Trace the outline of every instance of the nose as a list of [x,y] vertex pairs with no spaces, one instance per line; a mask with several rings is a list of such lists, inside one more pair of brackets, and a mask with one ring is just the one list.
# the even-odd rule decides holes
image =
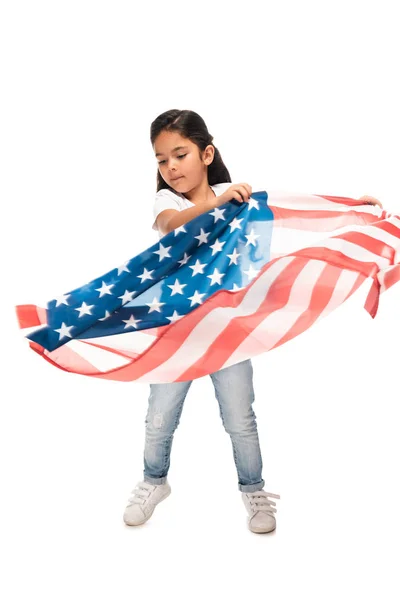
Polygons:
[[173,159],[171,159],[171,163],[169,165],[169,169],[172,173],[172,171],[175,172],[176,170],[175,160]]

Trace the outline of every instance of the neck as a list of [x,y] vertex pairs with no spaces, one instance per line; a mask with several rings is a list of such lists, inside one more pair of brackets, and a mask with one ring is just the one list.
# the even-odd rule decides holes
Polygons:
[[187,192],[183,193],[184,196],[194,204],[201,204],[207,201],[211,198],[216,197],[214,192],[209,185],[207,179],[204,179],[201,184],[193,188]]

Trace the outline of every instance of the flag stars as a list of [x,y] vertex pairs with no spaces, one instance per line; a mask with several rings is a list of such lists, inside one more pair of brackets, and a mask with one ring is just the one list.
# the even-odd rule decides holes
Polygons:
[[63,294],[55,299],[56,301],[56,307],[60,306],[62,304],[69,306],[67,300],[70,296],[72,294]]
[[193,270],[192,277],[197,274],[204,274],[204,267],[208,266],[207,265],[206,263],[201,265],[200,260],[196,260],[196,261],[195,265],[188,267],[191,268]]
[[148,279],[153,279],[152,276],[152,272],[153,274],[154,270],[150,271],[148,271],[145,267],[144,270],[142,274],[137,276],[139,278],[141,278],[141,283]]
[[124,329],[131,327],[137,328],[137,324],[142,321],[138,319],[135,319],[133,315],[130,315],[130,316],[129,320],[122,320],[125,324]]
[[111,315],[111,313],[110,312],[106,310],[105,312],[105,316],[103,318],[99,318],[99,321],[104,321],[110,317]]
[[206,231],[205,233],[202,227],[200,230],[201,232],[199,236],[194,236],[196,237],[194,238],[199,240],[199,246],[204,243],[207,243],[208,241],[207,239],[210,234],[210,232],[206,233]]
[[111,284],[107,285],[106,284],[103,280],[101,288],[95,288],[97,289],[95,290],[100,292],[99,297],[101,297],[106,294],[108,294],[112,295],[112,293],[110,290],[111,288],[115,286],[115,284]]
[[159,250],[154,252],[154,254],[158,254],[159,256],[159,261],[160,261],[167,257],[171,258],[171,254],[170,256],[169,251],[170,250],[172,246],[168,247],[164,247],[160,242],[159,246]]
[[171,323],[175,322],[183,317],[185,315],[179,315],[176,310],[175,310],[172,316],[170,317],[166,317]]
[[252,210],[250,209],[255,208],[258,210],[259,210],[259,205],[258,201],[254,200],[251,196],[248,203],[248,210]]
[[128,272],[129,273],[130,271],[127,266],[127,264],[131,261],[129,260],[128,260],[122,264],[122,265],[118,267],[118,275],[119,275],[124,271]]
[[174,230],[174,237],[178,235],[181,232],[187,233],[185,232],[187,232],[184,226],[185,225],[182,225],[178,227]]
[[181,261],[177,261],[181,266],[185,265],[191,257],[192,256],[188,255],[185,251],[184,256],[184,257]]
[[183,289],[188,284],[180,284],[178,279],[176,279],[174,284],[172,285],[168,285],[167,287],[171,288],[172,291],[171,296],[175,295],[176,294],[183,294],[182,288]]
[[231,233],[236,229],[241,229],[241,225],[239,224],[243,221],[243,217],[242,219],[238,219],[235,217],[229,225],[229,226],[231,229]]
[[239,291],[245,288],[242,287],[240,287],[235,283],[234,283],[233,288],[232,287],[231,291]]
[[84,302],[82,302],[81,306],[73,310],[79,311],[79,313],[80,313],[78,318],[80,318],[84,315],[92,315],[91,310],[96,305],[88,305]]
[[256,239],[260,237],[260,235],[255,234],[254,229],[252,229],[250,234],[245,236],[248,241],[247,240],[246,247],[250,244],[256,246]]
[[209,214],[214,217],[214,225],[219,219],[224,220],[225,220],[225,217],[223,215],[226,209],[222,209],[216,208],[215,209],[214,211]]
[[221,285],[221,280],[223,276],[224,278],[225,273],[219,273],[218,269],[216,267],[214,270],[214,273],[211,275],[206,276],[211,279],[211,286],[217,283],[219,285]]
[[63,337],[68,337],[72,338],[70,331],[74,326],[66,326],[66,325],[63,321],[61,327],[62,328],[56,329],[54,330],[59,333],[59,340],[63,339]]
[[131,301],[132,301],[134,293],[135,293],[134,291],[130,292],[127,290],[126,289],[123,295],[118,297],[119,298],[121,299],[123,305],[124,304]]
[[218,252],[222,251],[222,249],[223,245],[227,242],[219,242],[218,238],[215,243],[215,244],[209,246],[214,250],[212,252],[212,256]]
[[155,296],[153,300],[151,303],[146,303],[146,305],[150,307],[149,313],[154,312],[154,311],[161,312],[161,308],[160,307],[166,303],[159,302]]
[[251,280],[260,272],[259,270],[255,270],[251,264],[248,271],[244,271],[244,272],[249,278],[249,280]]
[[201,294],[196,290],[193,296],[188,298],[190,301],[191,299],[191,306],[193,306],[195,304],[201,304],[202,302],[202,297],[206,294],[204,293]]
[[229,264],[228,266],[232,264],[233,262],[236,266],[237,265],[237,261],[238,259],[241,254],[237,252],[236,248],[235,248],[233,253],[227,256],[231,259]]

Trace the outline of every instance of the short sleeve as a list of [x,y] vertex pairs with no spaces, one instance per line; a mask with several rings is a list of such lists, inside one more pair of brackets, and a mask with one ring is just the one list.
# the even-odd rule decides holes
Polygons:
[[159,214],[163,211],[167,209],[173,209],[179,211],[181,210],[178,198],[176,196],[174,199],[174,194],[168,193],[167,194],[167,190],[161,190],[157,192],[153,208],[153,214],[154,220],[153,224],[152,229],[158,231],[156,224],[156,220]]

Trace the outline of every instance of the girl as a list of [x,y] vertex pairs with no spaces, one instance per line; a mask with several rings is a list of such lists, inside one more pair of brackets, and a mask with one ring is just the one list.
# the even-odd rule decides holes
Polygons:
[[[253,189],[246,183],[234,184],[217,148],[213,145],[211,136],[203,119],[195,112],[188,110],[169,110],[158,116],[151,125],[150,136],[158,166],[153,229],[158,230],[160,238],[201,214],[220,206],[233,199],[243,202],[248,202]],[[248,527],[254,533],[272,532],[276,526],[274,502],[268,496],[280,499],[279,495],[264,491],[265,482],[262,476],[262,461],[255,414],[252,408],[254,397],[252,364],[249,359],[210,374],[213,383],[223,425],[231,439],[234,460],[238,476],[238,486],[248,513]],[[144,479],[133,490],[123,517],[126,525],[141,525],[150,518],[157,504],[169,496],[171,489],[167,480],[173,436],[179,422],[184,402],[192,381],[150,384],[149,405],[145,422],[146,428],[144,455]],[[365,202],[378,203],[376,199],[364,195]]]

